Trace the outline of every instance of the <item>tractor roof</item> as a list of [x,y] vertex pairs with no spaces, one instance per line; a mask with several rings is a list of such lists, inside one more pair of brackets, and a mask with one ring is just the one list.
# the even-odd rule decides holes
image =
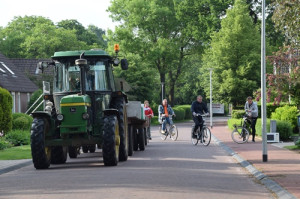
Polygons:
[[112,57],[105,52],[106,51],[100,50],[96,49],[98,50],[86,50],[70,51],[65,51],[55,52],[53,57],[52,55],[52,58],[56,58],[71,57],[80,57],[80,56],[84,51],[84,56],[97,56]]

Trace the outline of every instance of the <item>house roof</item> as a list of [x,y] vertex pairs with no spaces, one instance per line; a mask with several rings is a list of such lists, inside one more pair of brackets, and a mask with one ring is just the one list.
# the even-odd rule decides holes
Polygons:
[[[35,73],[36,71],[37,64],[42,61],[46,61],[50,62],[52,60],[48,59],[30,59],[16,58],[12,58],[10,59],[15,66],[18,67],[19,70],[24,72],[24,74],[28,74],[36,76],[40,76]],[[48,69],[48,68],[43,72],[48,75],[53,75],[53,69]]]
[[14,65],[13,61],[8,58],[7,58],[2,54],[0,52],[0,86],[12,92],[33,92],[37,90],[38,88],[35,84],[26,77],[24,73],[19,68]]

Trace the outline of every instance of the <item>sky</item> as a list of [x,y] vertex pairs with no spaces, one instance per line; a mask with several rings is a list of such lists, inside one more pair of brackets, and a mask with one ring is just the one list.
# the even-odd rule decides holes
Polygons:
[[25,15],[29,16],[34,15],[38,16],[42,16],[51,20],[56,23],[62,20],[69,19],[76,19],[80,23],[87,28],[88,25],[94,25],[100,28],[105,30],[109,29],[113,30],[117,23],[112,22],[112,18],[109,18],[109,14],[106,10],[110,5],[110,0],[84,0],[82,1],[70,0],[9,0],[0,0],[0,26],[5,27],[13,20],[15,16],[19,16],[24,17]]

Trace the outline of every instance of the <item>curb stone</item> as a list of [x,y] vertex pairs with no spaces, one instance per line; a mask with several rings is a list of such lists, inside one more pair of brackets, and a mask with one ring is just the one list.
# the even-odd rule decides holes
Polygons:
[[213,135],[212,136],[212,137],[216,144],[221,147],[231,156],[239,163],[242,164],[240,165],[249,171],[252,175],[270,190],[275,193],[278,198],[281,199],[297,199],[297,198],[282,187],[279,184],[272,180],[267,177],[266,175],[259,171],[252,165],[246,160],[245,160],[229,147]]
[[[0,175],[2,175],[2,174],[10,172],[21,168],[32,164],[32,160],[30,159],[26,160],[25,160],[21,162],[15,162],[15,163],[8,161],[7,166],[5,166],[1,168],[1,165],[0,168]],[[1,164],[1,160],[0,162]]]

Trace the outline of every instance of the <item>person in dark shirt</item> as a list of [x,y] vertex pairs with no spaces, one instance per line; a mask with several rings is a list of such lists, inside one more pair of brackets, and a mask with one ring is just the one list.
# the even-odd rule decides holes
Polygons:
[[[192,103],[191,107],[191,111],[193,116],[193,120],[195,124],[192,129],[191,133],[193,138],[197,137],[196,136],[195,133],[198,128],[200,127],[200,130],[203,126],[203,120],[202,116],[201,115],[208,113],[208,109],[206,104],[203,102],[202,101],[202,97],[200,94],[198,97],[197,95],[197,100]],[[202,114],[200,115],[198,115],[198,114]]]

